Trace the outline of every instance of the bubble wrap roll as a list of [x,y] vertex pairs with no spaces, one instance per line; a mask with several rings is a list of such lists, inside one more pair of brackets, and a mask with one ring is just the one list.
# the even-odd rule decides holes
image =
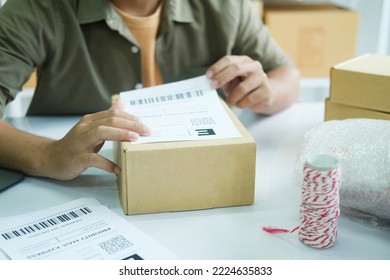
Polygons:
[[296,166],[294,173],[296,184],[300,186],[303,179],[303,166],[306,159],[312,155],[319,154],[327,154],[336,157],[339,161],[342,172],[342,177],[340,189],[340,205],[345,207],[352,208],[371,215],[384,219],[390,219],[390,121],[365,119],[349,119],[338,121],[328,121],[314,127],[305,134],[297,157]]

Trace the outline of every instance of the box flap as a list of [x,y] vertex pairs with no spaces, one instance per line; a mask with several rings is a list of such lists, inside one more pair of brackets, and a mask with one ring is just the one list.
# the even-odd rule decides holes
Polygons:
[[366,54],[356,58],[343,62],[334,66],[333,68],[339,70],[351,71],[355,72],[366,73],[377,75],[390,76],[390,56],[373,54]]

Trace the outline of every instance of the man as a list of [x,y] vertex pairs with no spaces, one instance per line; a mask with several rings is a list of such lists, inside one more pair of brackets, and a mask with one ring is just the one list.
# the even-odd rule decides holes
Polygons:
[[28,114],[41,115],[87,114],[61,139],[56,141],[20,131],[0,120],[0,166],[21,170],[28,175],[48,177],[65,180],[74,178],[90,167],[96,167],[115,174],[120,173],[120,168],[114,163],[98,154],[105,141],[136,141],[139,136],[152,134],[149,128],[135,117],[123,110],[123,106],[119,101],[110,107],[111,96],[122,91],[169,82],[204,74],[211,80],[212,87],[223,89],[228,105],[251,109],[256,113],[271,114],[290,106],[297,98],[299,90],[299,73],[272,39],[256,14],[252,12],[250,2],[246,0],[79,0],[8,0],[0,10],[0,114],[3,115],[5,105],[11,101],[36,67],[38,75],[38,83]]

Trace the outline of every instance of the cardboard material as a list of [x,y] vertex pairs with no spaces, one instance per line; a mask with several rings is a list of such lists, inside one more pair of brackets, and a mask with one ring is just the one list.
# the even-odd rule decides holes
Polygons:
[[335,103],[327,99],[325,105],[325,121],[334,120],[340,120],[352,118],[360,118],[377,119],[390,120],[390,113],[386,113],[372,110],[363,108],[361,108]]
[[367,54],[334,66],[331,71],[330,100],[335,103],[378,111],[386,113],[390,113],[390,56]]
[[332,66],[355,56],[358,25],[358,13],[329,4],[320,5],[298,4],[273,4],[265,3],[264,8],[264,21],[270,30],[272,36],[289,55],[295,64],[299,68],[302,77],[329,77],[329,72]]
[[132,144],[128,142],[116,143],[117,160],[120,164],[122,171],[117,180],[122,208],[126,214],[135,214],[203,209],[210,208],[254,204],[254,199],[256,144],[254,140],[230,110],[224,105],[230,117],[239,130],[243,137],[241,138],[216,140],[169,142],[164,143]]

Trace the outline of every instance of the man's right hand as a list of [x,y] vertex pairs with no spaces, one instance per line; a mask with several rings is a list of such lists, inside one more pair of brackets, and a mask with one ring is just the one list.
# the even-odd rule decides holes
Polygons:
[[[48,177],[56,179],[65,180],[73,179],[78,176],[89,167],[95,167],[117,175],[121,170],[115,163],[98,154],[106,140],[118,141],[136,141],[140,135],[151,135],[150,129],[134,116],[124,111],[122,101],[117,101],[110,109],[85,116],[60,140],[52,140],[29,134],[17,130],[4,123],[1,124],[2,131],[7,130],[10,132],[9,136],[0,140],[0,149],[4,151],[4,158],[0,159],[0,165],[7,167],[24,171],[27,175]],[[29,148],[30,149],[26,149],[21,146],[22,142]],[[18,141],[11,143],[16,137]]]

